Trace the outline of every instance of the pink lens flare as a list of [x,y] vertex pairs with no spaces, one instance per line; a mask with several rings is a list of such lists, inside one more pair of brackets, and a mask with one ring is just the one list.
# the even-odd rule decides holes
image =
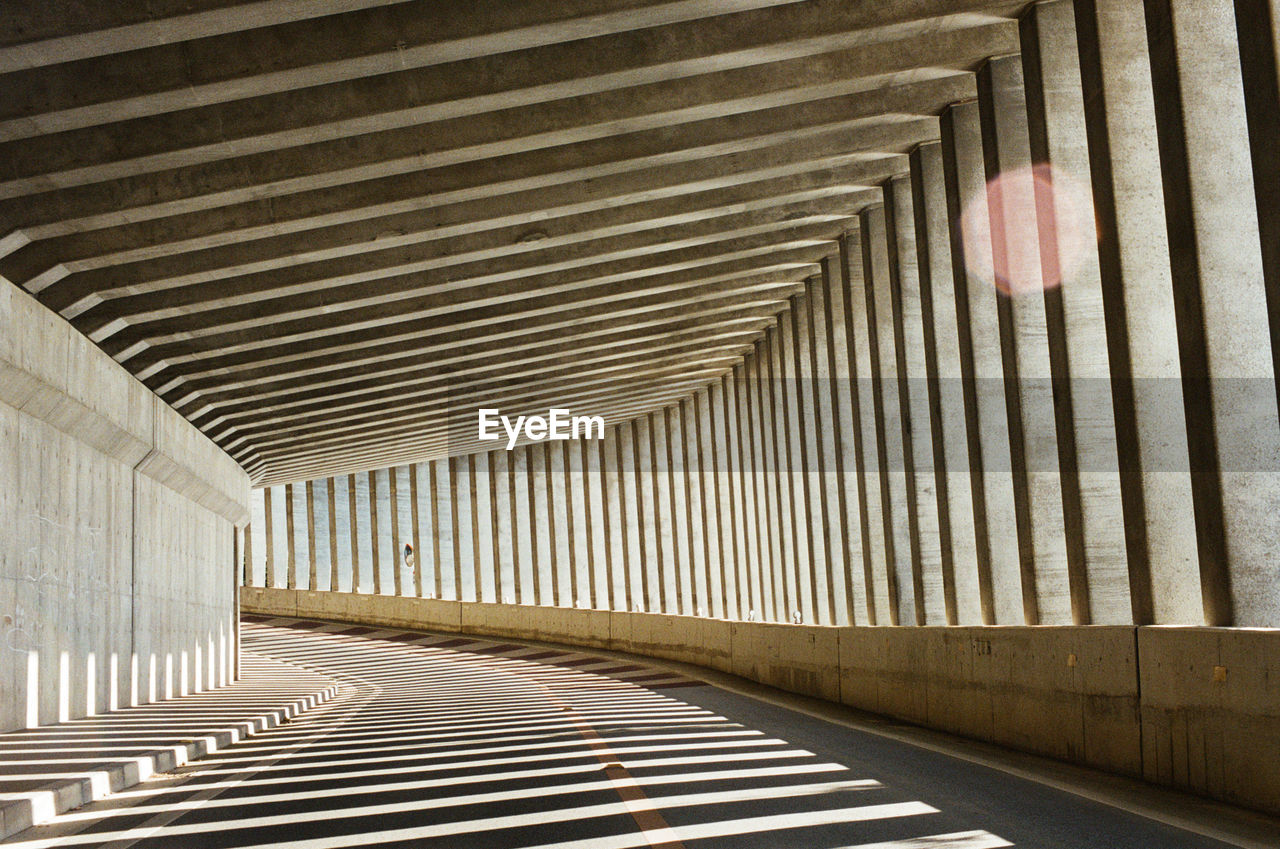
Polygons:
[[1089,190],[1082,182],[1045,163],[999,173],[986,184],[986,192],[968,200],[961,211],[961,227],[967,268],[973,274],[991,283],[1003,294],[1015,297],[1052,289],[1070,281],[1093,251],[1098,235]]

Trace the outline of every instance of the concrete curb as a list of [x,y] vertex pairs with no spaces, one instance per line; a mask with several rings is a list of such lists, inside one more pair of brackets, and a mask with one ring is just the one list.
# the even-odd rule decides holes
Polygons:
[[38,790],[4,794],[0,801],[0,839],[7,838],[33,826],[47,822],[58,815],[138,784],[158,773],[166,772],[225,749],[244,739],[281,725],[299,715],[334,700],[342,686],[336,683],[318,692],[303,696],[251,718],[238,721],[173,745],[148,751],[71,778],[59,779]]

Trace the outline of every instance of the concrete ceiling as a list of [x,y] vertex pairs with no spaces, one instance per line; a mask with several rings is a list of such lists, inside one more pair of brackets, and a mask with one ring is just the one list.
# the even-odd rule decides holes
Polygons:
[[481,0],[5,0],[0,8],[0,273],[57,311],[225,448],[262,484],[298,480],[473,450],[476,407],[530,414],[554,405],[619,421],[682,396],[729,369],[797,290],[886,178],[906,171],[906,152],[939,134],[936,116],[946,104],[975,96],[972,71],[988,56],[1017,52],[1017,3],[986,0]]

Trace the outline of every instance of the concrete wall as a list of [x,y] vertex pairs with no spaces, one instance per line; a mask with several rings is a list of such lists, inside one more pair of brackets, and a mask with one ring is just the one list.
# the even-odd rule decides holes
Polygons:
[[0,279],[0,725],[1,730],[44,724],[226,683],[234,673],[236,617],[234,527],[247,519],[248,479],[236,464],[77,331],[7,281]]
[[1176,787],[1273,812],[1280,807],[1280,630],[1111,626],[1011,627],[834,627],[745,622],[654,614],[400,598],[374,595],[244,587],[241,591],[242,609],[252,612],[550,642],[631,652],[709,667],[789,691],[821,698],[955,734]]

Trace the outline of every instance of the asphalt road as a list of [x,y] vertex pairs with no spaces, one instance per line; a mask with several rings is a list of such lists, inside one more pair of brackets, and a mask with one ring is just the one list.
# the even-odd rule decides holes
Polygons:
[[16,846],[197,847],[379,847],[595,849],[646,847],[706,849],[984,849],[1013,846],[1035,849],[1219,849],[1229,846],[1041,783],[714,687],[667,671],[582,653],[339,625],[245,623],[245,645],[284,661],[322,671],[345,684],[338,699],[289,723],[186,767],[6,840]]

